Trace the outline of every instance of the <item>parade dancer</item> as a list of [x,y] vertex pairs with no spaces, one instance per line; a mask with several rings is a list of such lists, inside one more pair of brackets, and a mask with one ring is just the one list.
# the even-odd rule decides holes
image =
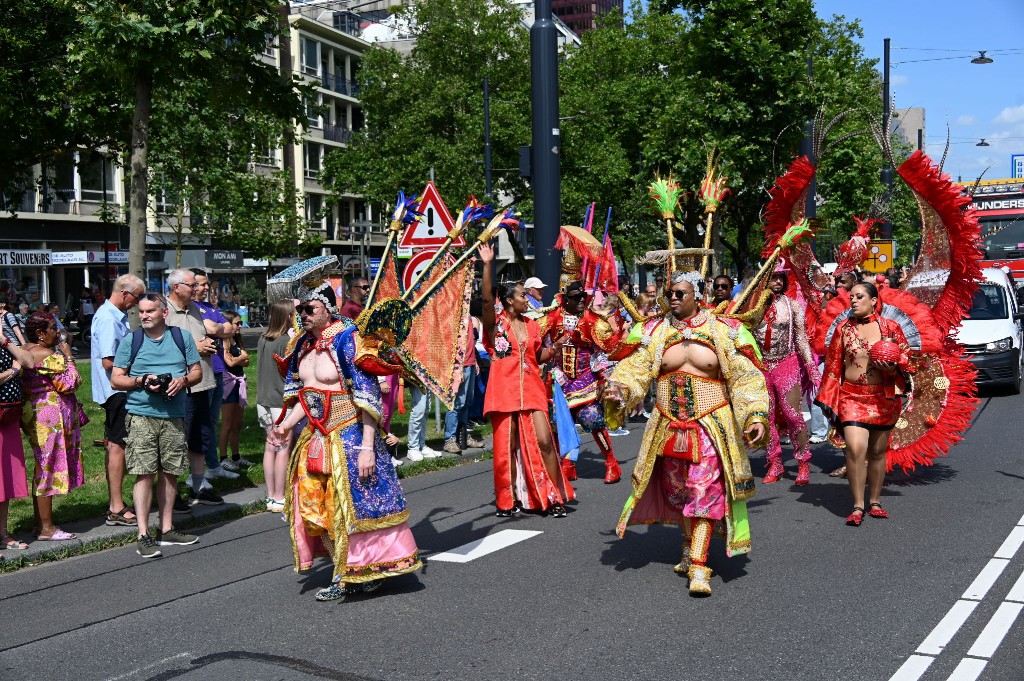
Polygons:
[[[592,434],[595,442],[605,459],[605,484],[617,483],[621,477],[621,470],[613,450],[604,418],[603,408],[599,401],[600,393],[599,381],[592,368],[592,359],[599,350],[592,336],[596,317],[592,311],[586,311],[586,293],[581,281],[573,281],[561,295],[561,306],[545,315],[539,322],[545,345],[555,349],[551,371],[552,379],[561,386],[574,420],[581,426],[584,432]],[[567,457],[562,460],[562,470],[569,481],[577,479],[576,464]],[[560,345],[557,339],[564,339]]]
[[767,433],[768,395],[750,335],[737,320],[720,319],[700,306],[700,272],[674,271],[668,296],[671,314],[645,324],[643,338],[633,346],[620,349],[628,353],[613,370],[605,395],[606,413],[613,422],[646,395],[652,382],[656,382],[656,410],[647,425],[632,477],[633,491],[623,510],[615,532],[622,537],[628,525],[662,523],[682,525],[685,538],[682,561],[673,569],[689,575],[691,595],[711,595],[711,569],[707,567],[709,540],[714,529],[725,536],[728,557],[750,552],[750,533],[745,502],[754,494],[754,482],[742,438],[757,447]]
[[335,564],[331,585],[316,592],[317,601],[334,601],[352,592],[376,590],[384,578],[413,572],[422,566],[414,538],[408,526],[409,511],[384,439],[377,433],[383,405],[377,379],[362,369],[375,363],[374,353],[349,319],[335,320],[336,297],[327,281],[301,296],[300,315],[304,332],[289,358],[284,393],[286,407],[298,402],[301,408],[293,410],[271,433],[272,444],[285,446],[291,430],[304,416],[309,422],[299,435],[289,461],[285,504],[297,570],[309,570],[316,555],[329,555]]
[[820,382],[820,377],[811,353],[802,308],[786,295],[789,281],[785,271],[775,271],[768,284],[773,296],[761,322],[753,332],[762,352],[766,382],[771,400],[770,437],[767,451],[768,469],[762,482],[769,484],[777,482],[784,474],[779,430],[776,424],[777,419],[783,422],[794,446],[794,458],[799,462],[796,485],[805,485],[809,483],[811,453],[808,444],[808,433],[802,414],[802,374],[808,376],[815,389]]

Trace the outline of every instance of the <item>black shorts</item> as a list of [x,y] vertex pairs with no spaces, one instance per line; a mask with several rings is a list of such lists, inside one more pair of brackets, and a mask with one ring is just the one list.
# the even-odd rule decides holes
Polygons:
[[185,432],[188,451],[195,454],[204,454],[213,441],[213,424],[209,391],[188,393],[186,403]]
[[127,432],[125,424],[127,393],[121,392],[114,392],[103,405],[105,411],[104,436],[106,440],[123,448],[126,446]]

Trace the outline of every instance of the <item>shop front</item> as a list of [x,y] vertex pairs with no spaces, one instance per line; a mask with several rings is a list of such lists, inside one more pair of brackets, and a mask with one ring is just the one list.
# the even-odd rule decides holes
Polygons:
[[50,283],[48,275],[50,265],[51,250],[28,250],[9,248],[0,249],[0,297],[4,297],[16,305],[22,302],[28,303],[33,309],[44,302],[50,302]]

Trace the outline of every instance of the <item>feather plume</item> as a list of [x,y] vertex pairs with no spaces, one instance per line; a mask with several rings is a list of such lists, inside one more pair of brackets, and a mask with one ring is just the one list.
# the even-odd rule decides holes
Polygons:
[[666,179],[656,175],[656,180],[649,185],[650,196],[655,202],[657,210],[663,219],[675,218],[675,212],[684,191],[670,174]]
[[768,257],[774,250],[790,225],[804,217],[803,201],[815,173],[815,167],[805,155],[795,159],[785,173],[777,179],[770,192],[771,198],[764,214],[764,232],[766,245],[762,253],[762,257]]

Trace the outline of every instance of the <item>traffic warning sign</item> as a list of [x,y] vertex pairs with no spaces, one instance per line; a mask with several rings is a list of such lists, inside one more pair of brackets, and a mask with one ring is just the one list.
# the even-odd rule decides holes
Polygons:
[[[419,207],[419,211],[423,213],[423,218],[406,229],[399,243],[399,247],[435,248],[443,244],[448,234],[455,227],[455,222],[447,208],[433,182],[428,182],[423,192]],[[463,247],[467,244],[461,235],[452,243],[453,247]]]

